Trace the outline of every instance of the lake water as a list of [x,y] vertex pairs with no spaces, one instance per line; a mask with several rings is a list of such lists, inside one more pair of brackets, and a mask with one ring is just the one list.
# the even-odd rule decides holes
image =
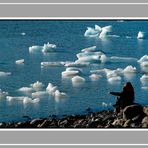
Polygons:
[[[144,55],[148,54],[148,39],[137,39],[137,35],[139,31],[148,32],[148,21],[118,21],[114,20],[110,21],[92,20],[46,20],[0,20],[0,71],[5,72],[11,72],[11,75],[5,76],[0,76],[0,89],[3,91],[8,92],[8,96],[16,97],[17,96],[27,96],[31,99],[31,93],[27,93],[19,92],[18,89],[22,87],[28,87],[37,81],[43,82],[44,86],[43,91],[45,91],[49,82],[58,87],[59,91],[66,93],[67,97],[58,99],[55,99],[52,95],[39,97],[39,102],[33,103],[25,103],[20,99],[8,99],[8,97],[1,97],[0,102],[0,121],[12,121],[25,120],[24,116],[28,116],[32,118],[47,117],[50,115],[55,115],[62,116],[60,115],[82,114],[86,113],[86,109],[90,108],[94,110],[110,109],[115,102],[115,97],[108,94],[111,91],[121,91],[125,82],[130,81],[133,85],[135,89],[135,98],[136,102],[146,105],[148,104],[148,81],[143,84],[140,80],[141,76],[148,73],[141,70],[140,65],[137,61]],[[63,66],[41,67],[40,62],[48,62],[69,61],[73,62],[77,59],[76,54],[80,53],[82,49],[92,46],[97,46],[97,51],[103,51],[108,58],[113,56],[120,57],[136,58],[138,60],[130,60],[111,62],[91,64],[81,68],[82,72],[81,77],[85,78],[85,83],[73,87],[71,79],[62,78],[61,73],[67,68]],[[121,80],[117,81],[109,82],[107,78],[103,73],[98,80],[92,81],[89,76],[92,75],[90,71],[107,68],[112,69],[122,68],[123,69],[130,65],[136,68],[136,72],[128,75],[122,75]],[[98,37],[85,37],[84,34],[88,26],[89,27],[93,27],[96,24],[102,27],[110,25],[112,26],[111,36],[101,39]],[[42,46],[48,42],[57,46],[56,51],[47,53],[37,52],[30,53],[28,48],[35,45]],[[19,59],[24,59],[24,64],[16,64],[15,61]]]

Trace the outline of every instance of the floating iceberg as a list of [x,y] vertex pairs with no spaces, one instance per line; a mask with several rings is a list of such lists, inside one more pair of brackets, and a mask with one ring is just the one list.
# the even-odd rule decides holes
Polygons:
[[107,27],[103,27],[101,32],[99,36],[99,38],[102,38],[100,39],[107,37],[107,33],[112,31],[112,26],[105,26]]
[[148,55],[145,55],[138,60],[139,63],[148,62]]
[[90,46],[92,47],[85,48],[80,51],[85,53],[89,52],[95,52],[96,50],[96,46]]
[[4,72],[0,71],[0,77],[2,77],[11,75],[11,72]]
[[142,86],[144,87],[140,87],[143,88],[141,89],[148,90],[148,87],[144,86],[146,87]]
[[58,87],[53,85],[52,83],[48,83],[48,85],[46,89],[46,91],[50,94],[54,95],[56,90],[58,90]]
[[144,39],[148,37],[148,33],[140,31],[139,30],[137,37],[137,39]]
[[73,67],[71,66],[78,67],[85,67],[91,64],[84,62],[78,63],[79,61],[78,62],[76,61],[74,62],[69,62],[65,64],[65,67]]
[[92,74],[89,76],[92,81],[94,81],[98,80],[103,76],[96,74]]
[[60,99],[68,97],[67,96],[67,94],[63,92],[61,92],[58,90],[56,90],[55,93],[55,99]]
[[29,51],[30,53],[33,52],[38,52],[42,51],[44,53],[50,52],[54,52],[56,48],[57,48],[55,44],[49,44],[49,41],[48,43],[43,45],[44,46],[35,46],[37,45],[29,47]]
[[107,36],[107,33],[112,31],[112,26],[106,26],[101,28],[100,26],[96,25],[95,24],[95,28],[89,27],[87,27],[87,29],[84,34],[84,36],[89,37],[95,37],[99,36],[99,38],[103,38]]
[[29,51],[30,53],[34,52],[38,52],[42,50],[42,46],[31,46],[30,48],[29,46]]
[[38,81],[30,85],[33,89],[39,91],[37,90],[42,90],[44,86],[45,85],[41,82]]
[[18,64],[24,64],[24,59],[18,59],[20,60],[16,60],[15,63]]
[[41,98],[48,97],[49,94],[45,91],[38,91],[33,93],[32,94],[32,98]]
[[0,99],[5,98],[6,98],[6,97],[8,94],[8,92],[2,91],[0,88]]
[[148,75],[145,74],[139,79],[143,82],[148,82]]
[[28,97],[25,97],[23,100],[23,104],[33,103],[37,103],[41,100],[38,98],[32,99]]
[[18,89],[18,91],[26,93],[30,93],[34,91],[34,89],[29,87],[22,87]]
[[76,70],[72,70],[74,71],[66,71],[62,72],[62,77],[72,77],[80,74],[80,72]]
[[79,76],[76,76],[72,78],[72,84],[75,86],[80,85],[78,84],[82,84],[86,81],[85,80],[84,78]]
[[65,63],[63,62],[41,62],[41,66],[46,67],[55,67],[64,66]]
[[45,43],[42,50],[43,53],[50,52],[54,52],[56,48],[57,48],[55,44],[49,44],[49,41],[46,45]]
[[130,65],[131,66],[127,66],[123,71],[125,73],[135,73],[136,71],[136,67],[134,67]]
[[122,57],[112,56],[111,58],[110,56],[110,61],[113,62],[126,62],[129,61],[127,62],[133,61],[137,61],[137,59],[136,58],[128,57]]
[[23,99],[27,96],[14,96],[16,97],[10,96],[6,96],[6,99],[9,101],[15,100],[19,101],[23,101]]
[[27,34],[24,32],[22,32],[21,35],[24,36]]
[[109,82],[116,82],[117,80],[117,82],[121,81],[121,77],[119,76],[114,76],[108,79]]

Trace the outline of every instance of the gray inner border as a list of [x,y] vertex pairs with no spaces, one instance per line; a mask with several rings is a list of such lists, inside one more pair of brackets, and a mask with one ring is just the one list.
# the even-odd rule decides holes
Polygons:
[[148,9],[148,4],[140,5],[96,5],[97,4],[91,5],[50,5],[44,4],[46,5],[0,5],[0,17],[44,17],[85,17],[89,18],[96,17],[103,17],[101,18],[108,17],[147,17],[147,13],[146,13]]

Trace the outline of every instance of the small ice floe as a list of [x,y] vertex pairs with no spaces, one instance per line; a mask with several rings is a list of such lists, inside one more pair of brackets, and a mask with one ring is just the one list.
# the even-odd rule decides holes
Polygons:
[[99,36],[99,38],[103,38],[106,37],[107,33],[110,32],[111,32],[112,28],[112,26],[109,26],[101,27],[97,25],[95,25],[95,28],[89,27],[87,27],[87,29],[84,34],[85,37],[95,37]]
[[105,69],[103,70],[105,71],[107,78],[109,78],[119,76],[121,76],[123,72],[123,69],[119,68],[115,69],[117,70]]
[[38,52],[42,50],[42,46],[35,46],[37,45],[29,47],[29,51],[30,53],[34,52]]
[[146,32],[139,31],[137,37],[137,39],[144,39],[148,37],[148,33]]
[[43,89],[44,88],[44,84],[41,82],[38,81],[30,85],[34,90],[38,91]]
[[148,62],[148,55],[145,55],[139,59],[138,61],[141,65],[143,62]]
[[109,78],[108,77],[108,81],[111,83],[114,82],[120,82],[121,81],[121,77],[119,76],[114,76]]
[[44,44],[42,51],[44,53],[50,52],[54,52],[56,48],[57,48],[55,44],[50,44],[49,42],[46,44]]
[[113,62],[124,62],[137,61],[137,59],[136,58],[128,57],[122,57],[112,56],[111,58],[110,56],[110,61]]
[[33,88],[29,87],[22,87],[18,89],[18,91],[26,93],[31,93],[35,90]]
[[76,55],[78,59],[89,56],[99,56],[103,55],[103,53],[99,51],[95,52],[84,52],[76,54]]
[[112,30],[112,26],[107,26],[103,27],[101,32],[99,36],[99,38],[101,38],[102,39],[107,37],[108,32],[111,32]]
[[65,67],[73,67],[71,66],[78,67],[86,67],[91,64],[84,62],[82,62],[80,63],[76,61],[77,62],[70,62],[65,64]]
[[125,73],[135,73],[136,71],[136,67],[134,67],[130,65],[126,67],[123,71]]
[[11,72],[6,72],[0,71],[0,77],[10,76],[11,74]]
[[97,74],[92,74],[88,77],[93,81],[96,81],[100,79],[102,76]]
[[53,85],[52,83],[48,83],[48,87],[47,85],[46,91],[50,94],[54,95],[56,91],[57,89],[58,91],[58,87]]
[[49,96],[48,92],[44,91],[38,91],[33,93],[32,94],[32,98],[44,98]]
[[129,39],[133,38],[131,36],[126,36],[125,38]]
[[41,66],[44,67],[57,67],[64,66],[64,63],[62,62],[41,62]]
[[70,70],[72,71],[66,71],[62,72],[62,77],[73,77],[79,75],[81,73],[77,70],[72,70],[74,71]]
[[63,92],[61,92],[58,90],[56,90],[55,93],[55,98],[59,98],[58,99],[62,98],[66,98],[67,96],[67,94]]
[[145,74],[140,78],[141,82],[148,82],[148,75]]
[[23,101],[23,99],[27,96],[6,96],[6,99],[9,101],[15,100],[19,101]]
[[104,107],[108,107],[108,104],[104,102],[102,102],[102,106]]
[[27,34],[24,32],[22,32],[21,35],[24,36]]
[[33,103],[37,103],[41,100],[38,98],[33,99],[28,97],[27,98],[26,96],[23,100],[23,104]]
[[0,99],[5,98],[6,98],[6,97],[8,94],[8,92],[2,91],[0,88]]
[[18,59],[20,60],[16,60],[15,63],[18,64],[24,64],[24,59]]
[[144,89],[142,90],[148,90],[148,87],[144,86],[140,88]]
[[85,48],[80,51],[86,53],[91,52],[95,52],[96,50],[96,46],[90,46],[92,47]]
[[82,84],[86,81],[83,77],[78,76],[74,76],[72,79],[72,82],[73,86],[78,86]]

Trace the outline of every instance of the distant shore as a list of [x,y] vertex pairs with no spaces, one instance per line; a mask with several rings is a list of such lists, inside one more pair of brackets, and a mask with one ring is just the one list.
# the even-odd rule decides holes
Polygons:
[[[147,128],[148,126],[148,106],[144,106],[143,108],[142,106],[143,112],[138,112],[137,113],[133,110],[135,114],[136,115],[132,114],[129,117],[128,115],[126,111],[125,111],[122,113],[117,115],[113,110],[107,110],[96,112],[92,112],[88,110],[88,114],[86,115],[76,115],[66,116],[60,119],[55,116],[48,118],[40,118],[22,122],[7,122],[9,123],[1,122],[0,124],[0,128]],[[139,110],[135,108],[137,112],[137,110]]]

